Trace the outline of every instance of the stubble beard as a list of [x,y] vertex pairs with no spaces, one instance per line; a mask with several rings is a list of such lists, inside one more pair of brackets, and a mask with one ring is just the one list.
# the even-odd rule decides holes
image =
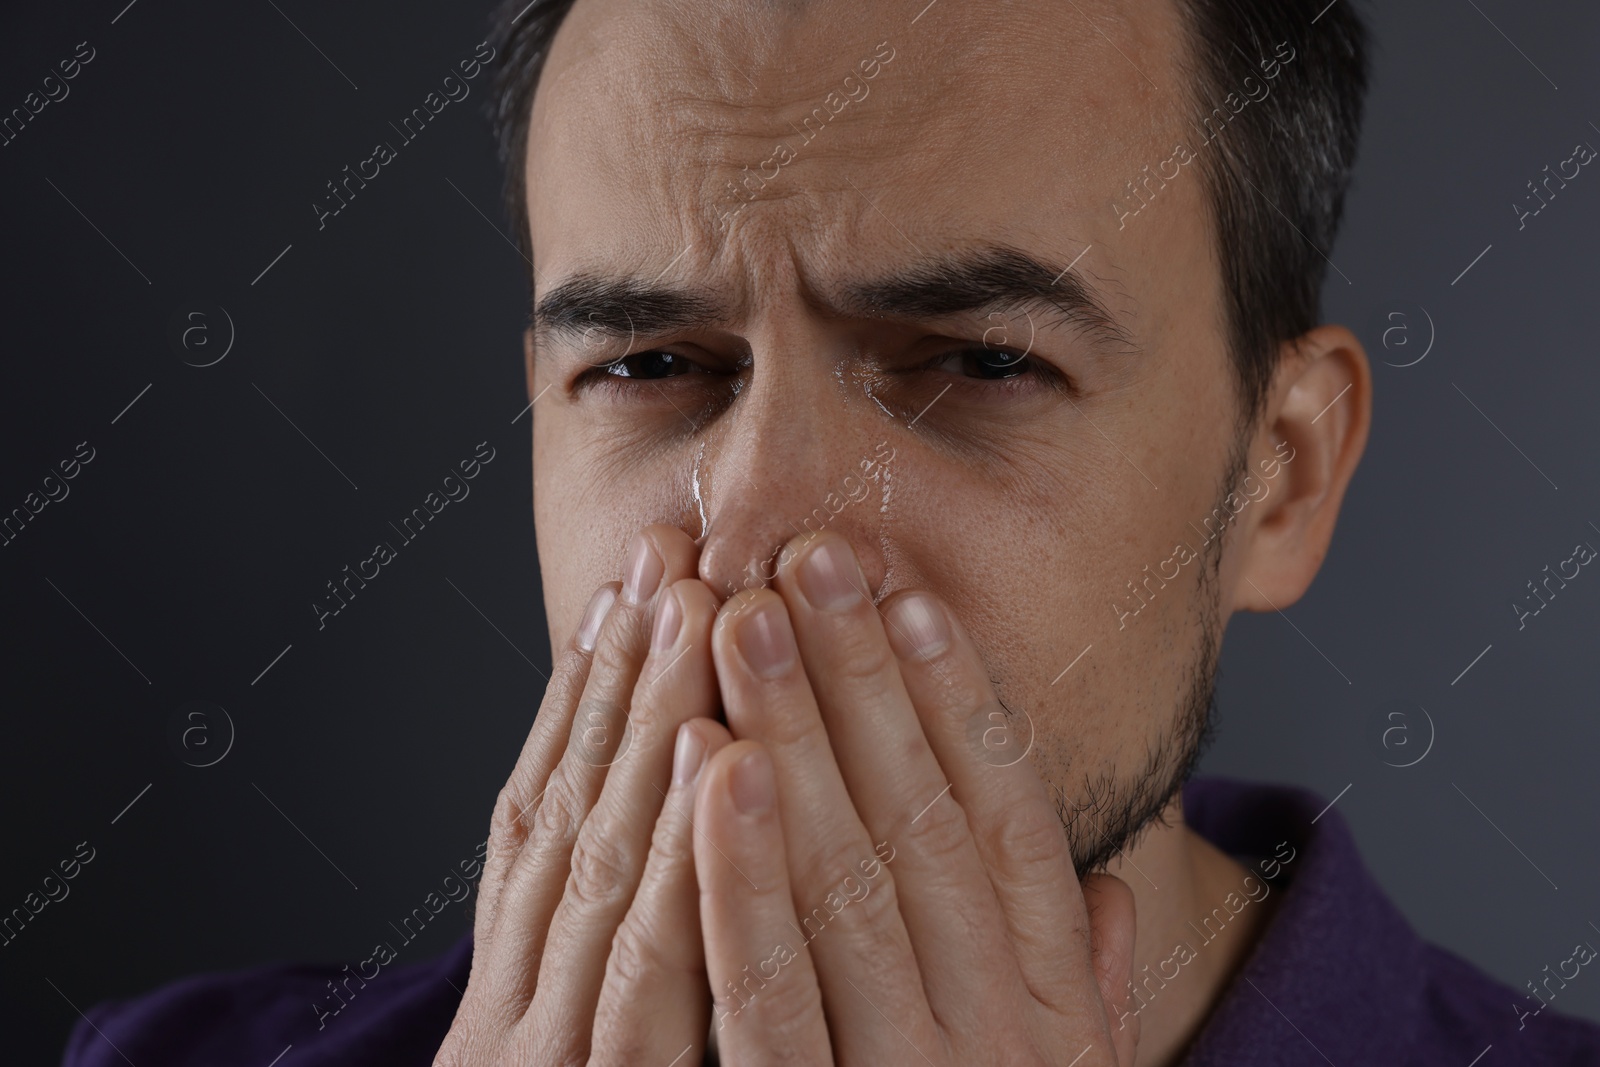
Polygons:
[[[1058,785],[1052,788],[1056,809],[1065,831],[1077,877],[1103,870],[1114,857],[1135,846],[1144,831],[1166,824],[1171,803],[1192,776],[1214,736],[1216,720],[1215,690],[1221,651],[1220,567],[1227,530],[1206,543],[1201,557],[1197,585],[1190,603],[1190,630],[1198,636],[1194,653],[1184,671],[1182,694],[1171,721],[1149,746],[1143,765],[1131,775],[1121,776],[1110,771],[1081,777],[1075,796],[1069,798]],[[1240,484],[1247,469],[1246,443],[1241,434],[1230,453],[1216,507]],[[1067,755],[1064,779],[1071,778],[1073,758]]]

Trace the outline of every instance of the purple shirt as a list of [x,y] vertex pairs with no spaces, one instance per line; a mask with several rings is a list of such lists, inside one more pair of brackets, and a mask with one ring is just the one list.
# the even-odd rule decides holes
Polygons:
[[[1336,1067],[1449,1067],[1527,1065],[1600,1066],[1600,1027],[1548,1010],[1518,1020],[1517,1009],[1534,1010],[1540,1002],[1495,981],[1452,953],[1422,942],[1362,865],[1352,836],[1336,810],[1311,823],[1325,802],[1306,791],[1202,778],[1185,787],[1186,821],[1219,848],[1252,864],[1289,841],[1295,855],[1271,884],[1282,895],[1277,911],[1238,977],[1231,983],[1185,1062],[1186,1067],[1257,1067],[1330,1063]],[[285,1067],[428,1067],[449,1026],[470,973],[470,935],[435,961],[389,968],[350,998],[344,1010],[319,1022],[313,1005],[331,1004],[327,982],[345,973],[334,968],[271,966],[237,974],[194,976],[133,1000],[98,1004],[77,1024],[69,1040],[64,1067],[195,1067],[224,1063]]]

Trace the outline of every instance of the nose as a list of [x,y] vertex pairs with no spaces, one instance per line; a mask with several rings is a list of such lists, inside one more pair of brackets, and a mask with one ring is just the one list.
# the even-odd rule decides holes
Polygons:
[[855,551],[874,598],[878,597],[887,571],[881,534],[891,485],[892,426],[870,399],[852,390],[816,352],[788,351],[753,352],[751,378],[709,436],[695,475],[706,524],[700,559],[700,578],[724,596],[770,584],[786,543],[808,539],[826,529],[845,537]]

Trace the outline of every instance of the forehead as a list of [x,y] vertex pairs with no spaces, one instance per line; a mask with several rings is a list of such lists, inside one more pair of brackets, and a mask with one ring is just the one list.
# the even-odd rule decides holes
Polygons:
[[[967,242],[1001,243],[1064,261],[1098,242],[1098,263],[1123,269],[1156,234],[1121,235],[1112,202],[1129,180],[1170,153],[1182,94],[1178,13],[1166,0],[1024,2],[937,0],[932,4],[863,4],[856,0],[691,0],[677,4],[579,0],[557,35],[535,99],[528,145],[527,189],[536,261],[544,281],[582,271],[695,274],[773,282],[777,273],[813,271],[842,276],[912,254],[957,251]],[[1170,202],[1200,203],[1197,180],[1171,193]]]

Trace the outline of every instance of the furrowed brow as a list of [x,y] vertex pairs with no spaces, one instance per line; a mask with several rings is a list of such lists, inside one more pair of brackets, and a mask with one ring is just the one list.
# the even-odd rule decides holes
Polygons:
[[1025,310],[1031,307],[1047,307],[1058,313],[1062,323],[1080,328],[1096,345],[1114,352],[1129,352],[1138,349],[1122,319],[1111,312],[1094,287],[1067,265],[1054,265],[1007,246],[988,246],[975,250],[926,259],[888,277],[845,287],[841,310],[852,314],[920,320],[941,318],[977,311]]
[[605,277],[582,273],[558,285],[537,302],[532,316],[536,336],[546,339],[593,337],[596,333],[619,338],[647,337],[726,318],[726,310],[710,297],[679,288],[648,283],[629,277]]

